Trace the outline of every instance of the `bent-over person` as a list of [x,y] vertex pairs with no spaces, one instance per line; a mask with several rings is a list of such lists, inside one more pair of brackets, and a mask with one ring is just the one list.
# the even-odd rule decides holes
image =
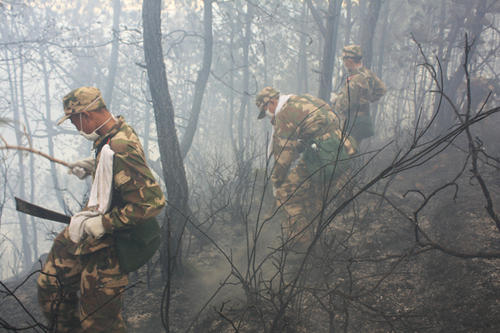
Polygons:
[[273,191],[278,207],[283,207],[287,218],[284,228],[292,249],[299,251],[305,250],[312,239],[314,228],[324,207],[329,195],[334,192],[336,183],[347,167],[349,155],[354,154],[354,148],[348,138],[343,136],[340,127],[339,120],[325,101],[307,94],[303,95],[287,95],[281,94],[272,87],[265,87],[257,94],[256,104],[259,109],[258,119],[262,119],[267,115],[270,119],[273,126],[272,145],[272,153],[275,161],[271,176]]

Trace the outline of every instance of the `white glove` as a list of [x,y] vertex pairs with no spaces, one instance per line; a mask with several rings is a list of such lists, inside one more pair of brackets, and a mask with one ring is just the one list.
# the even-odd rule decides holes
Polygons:
[[69,173],[76,175],[79,179],[82,179],[90,175],[93,171],[95,167],[95,160],[93,157],[89,157],[72,163],[69,165],[70,169],[69,168]]
[[102,237],[105,233],[105,231],[102,220],[102,215],[96,215],[98,216],[87,218],[84,222],[84,232],[89,235],[95,239],[98,239]]
[[334,105],[338,97],[338,94],[337,94],[333,92],[332,91],[330,98],[330,104],[333,105]]
[[70,238],[74,243],[78,243],[81,239],[83,235],[85,222],[88,219],[99,215],[99,213],[95,211],[80,211],[72,216],[68,229],[69,234]]
[[88,176],[89,176],[90,173],[87,173],[86,170],[81,167],[77,166],[73,167],[68,171],[72,174],[76,175],[79,179],[83,179]]

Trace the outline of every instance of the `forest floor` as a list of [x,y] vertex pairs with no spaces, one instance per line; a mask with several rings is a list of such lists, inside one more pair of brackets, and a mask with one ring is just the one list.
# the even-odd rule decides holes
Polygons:
[[[398,175],[386,189],[384,201],[377,195],[364,195],[357,200],[356,208],[339,216],[325,233],[325,237],[306,263],[299,283],[302,287],[289,304],[279,308],[290,289],[268,284],[273,279],[266,275],[265,268],[277,267],[276,261],[269,261],[260,272],[263,276],[253,293],[234,277],[223,283],[235,269],[245,273],[246,245],[245,229],[240,225],[227,223],[213,226],[211,230],[221,249],[227,249],[235,268],[211,245],[200,246],[192,240],[183,272],[173,279],[169,307],[169,327],[171,332],[270,332],[274,323],[276,332],[442,332],[500,332],[500,259],[490,259],[477,256],[452,256],[435,249],[416,246],[415,225],[410,219],[417,216],[419,225],[433,241],[461,254],[500,253],[500,233],[484,209],[485,199],[476,183],[467,178],[456,181],[456,186],[450,186],[439,192],[419,211],[422,200],[456,174],[455,157],[443,155],[441,159],[420,169]],[[158,268],[154,269],[150,284],[146,284],[146,267],[130,275],[130,287],[124,296],[124,316],[130,332],[164,332],[161,315],[165,289]],[[24,281],[20,279],[3,282],[15,296],[6,294],[2,285],[0,297],[0,319],[18,328],[27,327],[35,321],[43,321],[36,300],[35,274]],[[494,203],[498,203],[500,196],[500,171],[485,172]],[[265,254],[280,234],[276,223],[266,230],[261,253]],[[31,331],[43,332],[40,328]],[[284,311],[280,318],[279,309]]]

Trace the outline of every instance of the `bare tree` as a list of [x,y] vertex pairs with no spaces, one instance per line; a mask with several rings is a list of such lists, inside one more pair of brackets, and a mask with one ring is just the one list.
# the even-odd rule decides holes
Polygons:
[[369,1],[365,0],[368,4],[367,12],[362,25],[360,35],[360,41],[363,51],[363,63],[367,68],[371,68],[373,55],[373,41],[376,29],[380,11],[383,1]]
[[164,273],[170,272],[174,266],[174,262],[181,263],[176,251],[180,250],[180,244],[188,209],[188,187],[174,121],[174,110],[168,88],[168,84],[163,57],[161,41],[161,0],[144,0],[143,7],[144,49],[150,88],[154,111],[164,179],[167,189],[168,199],[167,222],[164,228],[164,240],[161,251],[163,260]]
[[307,2],[323,36],[324,41],[323,52],[321,61],[320,82],[318,97],[326,101],[330,99],[330,95],[332,90],[332,84],[333,70],[335,57],[339,23],[342,0],[328,0],[328,8],[326,20],[326,28],[324,25],[323,20],[320,15],[317,8],[312,4],[312,0],[308,0]]
[[191,145],[197,128],[199,116],[201,109],[204,94],[209,77],[212,59],[213,38],[212,31],[212,6],[213,0],[204,0],[204,49],[202,66],[198,74],[195,84],[193,100],[190,116],[187,126],[184,133],[180,147],[182,156],[184,159],[187,154]]
[[111,109],[112,99],[118,65],[118,61],[120,30],[119,23],[120,25],[121,5],[120,0],[113,0],[113,37],[111,53],[109,61],[109,72],[105,88],[103,94],[104,99],[107,103],[108,108]]

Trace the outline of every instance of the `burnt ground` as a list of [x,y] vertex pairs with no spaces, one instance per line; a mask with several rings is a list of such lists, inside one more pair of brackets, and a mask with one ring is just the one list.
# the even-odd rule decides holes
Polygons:
[[[249,272],[259,272],[254,280],[244,275],[239,279],[232,276],[226,284],[221,283],[233,270],[226,260],[213,245],[199,246],[194,238],[187,241],[188,256],[183,273],[173,278],[169,318],[171,332],[183,332],[189,329],[195,332],[379,332],[500,332],[500,259],[482,257],[491,253],[500,253],[500,232],[485,210],[485,199],[478,185],[467,172],[451,186],[444,187],[459,171],[462,165],[455,155],[448,154],[428,165],[399,174],[386,186],[380,186],[358,198],[355,204],[334,219],[322,236],[320,244],[314,248],[301,270],[299,261],[286,261],[282,271],[277,253],[260,268],[250,267]],[[160,312],[164,288],[158,269],[154,269],[150,284],[146,283],[146,267],[131,275],[131,287],[125,294],[124,313],[130,332],[159,332],[163,329]],[[35,275],[23,283],[19,280],[4,281],[11,291],[18,287],[14,297],[1,288],[0,303],[0,319],[18,328],[26,327],[41,319],[36,302]],[[234,261],[233,271],[245,273],[246,241],[244,225],[223,218],[210,227],[210,234]],[[495,205],[500,197],[500,171],[483,165],[484,176]],[[259,258],[269,252],[279,234],[279,223],[274,222],[264,233],[267,243],[259,248]],[[418,233],[419,240],[425,243],[430,240],[459,255],[451,255],[430,246],[419,246],[416,241],[415,215],[419,226],[430,239]],[[423,201],[439,187],[443,187],[423,208]],[[293,294],[289,285],[295,275],[300,277]],[[222,289],[211,302],[207,303],[217,289],[223,285]],[[284,305],[288,295],[294,296]]]

